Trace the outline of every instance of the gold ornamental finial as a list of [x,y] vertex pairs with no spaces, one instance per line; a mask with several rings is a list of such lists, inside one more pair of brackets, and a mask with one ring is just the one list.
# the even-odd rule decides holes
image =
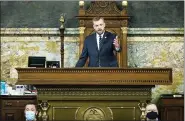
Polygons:
[[84,6],[84,1],[80,0],[82,1],[79,1],[79,6],[82,7]]
[[128,4],[128,2],[126,1],[122,1],[122,6],[126,7]]
[[64,28],[64,24],[65,20],[63,15],[61,15],[60,20],[61,24],[60,28]]
[[126,1],[122,1],[123,11],[123,15],[127,15],[127,11],[128,7],[127,9],[128,5],[128,2]]

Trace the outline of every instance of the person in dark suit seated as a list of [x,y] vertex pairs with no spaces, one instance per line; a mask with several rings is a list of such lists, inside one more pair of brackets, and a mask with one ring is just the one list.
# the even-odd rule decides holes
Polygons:
[[88,67],[118,67],[118,64],[117,59],[114,53],[114,51],[119,52],[121,51],[121,48],[118,42],[118,39],[116,35],[111,33],[107,31],[105,31],[105,25],[104,18],[100,17],[97,17],[93,18],[93,27],[95,31],[96,32],[86,37],[81,55],[76,65],[76,67],[83,67],[85,64],[88,57],[89,59]]

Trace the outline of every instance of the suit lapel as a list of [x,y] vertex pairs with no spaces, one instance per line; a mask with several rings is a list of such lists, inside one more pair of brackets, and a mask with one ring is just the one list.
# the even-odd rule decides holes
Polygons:
[[94,41],[93,42],[95,48],[96,46],[96,50],[98,53],[98,48],[97,43],[96,34],[95,32],[93,36]]

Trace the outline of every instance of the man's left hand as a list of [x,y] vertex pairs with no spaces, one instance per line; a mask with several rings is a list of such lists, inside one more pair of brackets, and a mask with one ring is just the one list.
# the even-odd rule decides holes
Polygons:
[[115,47],[116,48],[120,48],[120,46],[118,42],[118,36],[115,37],[117,38],[115,38],[113,43]]

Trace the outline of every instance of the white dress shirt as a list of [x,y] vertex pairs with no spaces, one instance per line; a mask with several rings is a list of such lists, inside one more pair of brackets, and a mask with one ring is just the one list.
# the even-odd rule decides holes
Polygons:
[[[98,51],[100,47],[99,46],[99,40],[100,42],[99,38],[100,40],[100,35],[96,33],[96,36]],[[116,49],[115,47],[116,51],[119,51],[121,49],[116,47]],[[103,39],[104,32],[103,34],[102,32],[101,37]]]
[[[99,43],[100,39],[99,41],[100,37],[99,39],[100,35],[96,33],[96,37],[98,50],[99,50],[100,46],[99,48]],[[103,34],[102,32],[101,37],[103,39],[104,32]]]

